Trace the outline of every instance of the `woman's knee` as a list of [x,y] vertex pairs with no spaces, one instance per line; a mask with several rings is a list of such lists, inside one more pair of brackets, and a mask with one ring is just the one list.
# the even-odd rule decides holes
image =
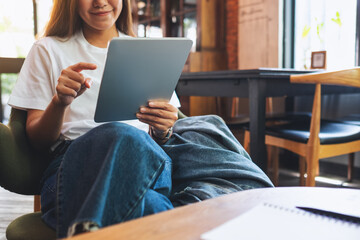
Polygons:
[[141,141],[145,138],[149,137],[147,133],[145,131],[138,129],[137,128],[127,124],[119,122],[110,122],[112,123],[108,123],[101,125],[95,129],[95,134],[106,138],[107,139],[112,139],[118,141],[118,140],[133,141]]
[[154,190],[150,189],[146,192],[146,193],[144,197],[144,216],[172,209],[173,207],[172,203],[171,202],[168,197]]

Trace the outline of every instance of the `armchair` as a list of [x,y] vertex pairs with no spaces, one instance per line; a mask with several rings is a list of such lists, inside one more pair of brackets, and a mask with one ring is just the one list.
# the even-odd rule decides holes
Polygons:
[[[46,161],[46,155],[37,152],[32,149],[27,139],[25,130],[26,116],[26,112],[16,109],[12,109],[8,126],[0,123],[0,186],[12,192],[27,195],[35,195],[39,194],[39,183],[43,172],[47,166]],[[39,204],[39,198],[35,198],[35,202],[34,206],[36,211],[19,217],[12,222],[7,228],[6,235],[8,240],[45,240],[56,239],[55,232],[42,222]]]

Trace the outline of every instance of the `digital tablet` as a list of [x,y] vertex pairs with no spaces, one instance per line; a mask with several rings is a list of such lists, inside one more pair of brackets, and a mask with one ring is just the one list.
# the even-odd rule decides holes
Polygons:
[[191,48],[192,44],[192,40],[185,38],[114,38],[109,45],[103,76],[100,87],[94,118],[95,122],[101,122],[118,121],[136,119],[136,114],[141,106],[147,105],[148,101],[152,99],[163,99],[170,100],[178,81]]

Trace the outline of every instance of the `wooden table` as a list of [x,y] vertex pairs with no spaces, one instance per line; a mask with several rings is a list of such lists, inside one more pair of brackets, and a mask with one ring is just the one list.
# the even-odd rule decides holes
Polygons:
[[169,211],[108,227],[92,233],[87,233],[70,238],[76,240],[96,240],[100,239],[115,240],[123,239],[130,240],[161,240],[186,240],[196,240],[200,239],[201,234],[208,231],[233,218],[240,215],[260,203],[265,202],[290,206],[310,204],[324,204],[328,206],[343,206],[347,208],[355,209],[359,208],[360,190],[342,189],[335,188],[303,187],[282,187],[277,188],[268,188],[249,190],[231,194],[217,198],[186,206],[177,208]]
[[[179,96],[210,96],[233,97],[249,98],[250,120],[250,154],[252,159],[262,170],[266,171],[265,125],[266,101],[266,97],[296,96],[313,95],[315,87],[313,84],[290,84],[290,75],[309,73],[314,71],[302,71],[290,69],[278,69],[260,68],[258,69],[246,70],[224,71],[185,73],[181,75],[176,91]],[[322,89],[322,94],[333,94],[356,93],[360,93],[360,89],[356,88],[333,86],[324,86]]]

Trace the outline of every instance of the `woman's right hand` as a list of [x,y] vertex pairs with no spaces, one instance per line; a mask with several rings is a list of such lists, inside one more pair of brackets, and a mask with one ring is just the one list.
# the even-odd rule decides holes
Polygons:
[[98,67],[96,65],[91,63],[80,62],[67,68],[62,70],[56,88],[56,94],[54,98],[57,103],[65,107],[71,104],[74,99],[79,96],[88,88],[90,88],[92,82],[90,78],[85,78],[81,72],[83,70],[94,70]]

